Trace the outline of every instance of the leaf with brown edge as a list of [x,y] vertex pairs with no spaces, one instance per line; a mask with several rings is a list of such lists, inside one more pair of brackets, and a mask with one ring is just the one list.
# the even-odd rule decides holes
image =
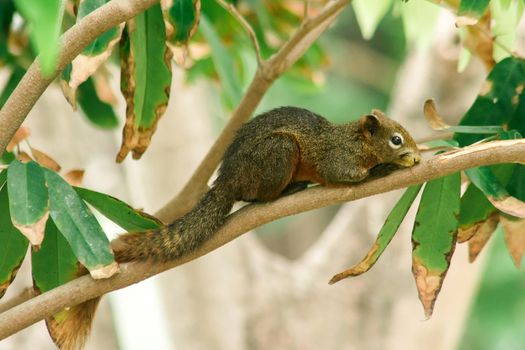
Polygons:
[[469,256],[469,262],[474,262],[477,257],[488,241],[497,227],[499,221],[500,215],[496,213],[490,216],[486,221],[481,224],[473,236],[468,240]]
[[39,246],[44,238],[44,228],[49,215],[49,199],[43,171],[41,167],[35,162],[22,163],[15,160],[9,166],[7,170],[7,185],[9,197],[9,209],[13,225],[28,238],[33,246]]
[[127,106],[126,111],[126,122],[123,129],[123,138],[121,147],[116,158],[117,162],[122,162],[130,151],[135,159],[139,159],[147,148],[156,129],[158,121],[165,111],[168,101],[171,84],[171,52],[167,47],[165,42],[166,36],[163,17],[160,5],[156,4],[134,18],[128,21],[121,40],[121,90],[125,98]]
[[458,217],[460,206],[460,184],[461,180],[459,172],[429,182],[425,185],[416,217],[412,234],[413,247],[412,258],[412,268],[420,300],[422,304],[427,318],[431,316],[435,302],[446,274],[450,265],[450,260],[454,251],[457,237]]
[[22,126],[15,132],[15,134],[6,147],[6,151],[10,152],[14,151],[13,150],[20,142],[24,140],[30,136],[30,132],[29,128]]
[[374,265],[394,236],[420,190],[423,185],[416,185],[407,189],[403,195],[391,211],[379,233],[375,243],[365,257],[356,265],[334,276],[329,282],[329,284],[333,284],[345,278],[352,276],[356,276],[366,272]]
[[16,276],[18,270],[24,259],[28,245],[28,241],[13,225],[10,219],[10,215],[8,199],[7,186],[3,186],[0,192],[0,243],[0,298],[4,295],[7,289]]
[[34,158],[39,164],[56,172],[58,172],[61,170],[61,166],[52,158],[48,155],[41,151],[32,147],[30,147],[31,152]]
[[[74,59],[69,67],[62,76],[62,82],[61,86],[65,96],[68,101],[76,111],[76,97],[78,87],[90,77],[110,56],[114,47],[119,41],[124,27],[124,23],[121,24],[108,30],[94,40],[77,56]],[[107,3],[110,0],[79,0],[76,22],[78,22],[95,10]]]
[[495,176],[490,167],[478,167],[465,170],[465,172],[474,185],[479,188],[494,207],[510,215],[522,218],[525,218],[525,202],[522,201],[510,195],[501,181]]
[[504,230],[504,236],[507,247],[515,265],[519,268],[521,265],[522,258],[525,251],[525,219],[521,219],[509,218],[501,214],[500,221]]
[[177,63],[184,66],[185,60],[188,53],[188,43],[194,35],[198,28],[200,17],[200,10],[201,4],[200,0],[160,0],[166,28],[166,42],[173,54]]

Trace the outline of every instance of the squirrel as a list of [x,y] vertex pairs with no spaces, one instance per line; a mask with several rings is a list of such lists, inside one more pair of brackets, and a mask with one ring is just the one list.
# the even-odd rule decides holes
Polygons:
[[[125,233],[110,243],[117,262],[146,261],[164,263],[175,259],[197,248],[222,226],[236,201],[255,202],[265,202],[305,189],[309,184],[316,183],[327,186],[356,183],[372,177],[382,176],[397,168],[410,167],[420,162],[420,155],[415,141],[401,125],[385,116],[381,111],[375,110],[355,121],[343,124],[334,124],[309,110],[295,107],[282,107],[263,113],[241,126],[225,154],[214,183],[190,212],[170,224],[155,230],[144,232]],[[81,348],[89,331],[99,297],[76,306],[72,318],[76,318],[72,331],[66,331],[55,342],[63,349]]]

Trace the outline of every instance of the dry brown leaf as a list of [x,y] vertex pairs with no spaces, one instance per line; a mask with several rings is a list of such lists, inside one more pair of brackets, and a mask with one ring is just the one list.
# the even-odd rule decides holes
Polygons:
[[458,243],[462,243],[466,242],[472,238],[483,224],[485,222],[479,222],[467,228],[459,228],[458,231],[458,238],[457,236]]
[[434,130],[444,130],[450,128],[450,127],[437,112],[437,108],[433,99],[427,99],[424,104],[424,114],[430,127]]
[[477,257],[488,241],[497,227],[499,220],[499,214],[495,213],[486,220],[479,228],[468,242],[469,246],[469,262],[474,262]]
[[491,35],[491,19],[490,12],[488,11],[473,25],[467,25],[467,34],[463,45],[482,60],[488,72],[492,69],[496,63],[493,57],[493,39]]
[[32,147],[30,148],[31,152],[36,161],[41,165],[50,169],[56,172],[59,172],[61,168],[59,164],[52,158],[48,155],[41,151]]
[[521,218],[525,218],[525,202],[521,201],[515,197],[509,196],[502,199],[496,199],[487,195],[487,199],[497,208],[503,212],[513,216]]
[[76,169],[70,171],[63,176],[66,181],[72,186],[79,186],[82,184],[83,178],[85,171],[80,169]]
[[107,71],[104,66],[101,66],[92,76],[95,87],[96,93],[100,100],[109,104],[114,105],[118,104],[118,100],[113,90],[110,85],[109,77],[109,73]]
[[525,219],[511,219],[506,217],[502,215],[500,219],[504,229],[504,236],[507,247],[512,258],[515,264],[518,268],[520,267],[522,258],[525,251]]
[[25,163],[29,162],[33,160],[30,155],[23,151],[19,151],[17,155],[17,159],[22,162]]
[[15,132],[15,134],[11,140],[8,144],[6,148],[7,151],[10,152],[22,141],[30,136],[30,132],[29,128],[22,126]]

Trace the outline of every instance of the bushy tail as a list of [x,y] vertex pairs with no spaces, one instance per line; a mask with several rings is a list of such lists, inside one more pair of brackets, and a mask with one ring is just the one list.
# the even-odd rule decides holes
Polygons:
[[[217,230],[223,224],[235,201],[233,192],[222,186],[215,186],[208,191],[191,211],[171,224],[158,229],[145,232],[129,233],[122,235],[111,243],[117,262],[143,261],[147,260],[161,262],[167,262],[175,259],[188,252],[195,250]],[[63,350],[71,350],[83,348],[91,327],[92,322],[100,297],[86,301],[70,309],[70,317],[64,322],[60,324],[47,322],[48,328],[53,331],[52,336],[57,346]]]
[[206,193],[192,210],[184,216],[170,224],[159,229],[146,232],[128,233],[121,236],[111,244],[118,262],[141,261],[149,260],[153,261],[166,262],[173,260],[188,252],[192,251],[198,247],[214,233],[223,224],[235,201],[233,193],[222,186],[215,186]]

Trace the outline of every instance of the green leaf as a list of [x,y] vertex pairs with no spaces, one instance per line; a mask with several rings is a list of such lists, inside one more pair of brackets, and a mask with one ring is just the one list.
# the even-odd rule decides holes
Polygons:
[[74,279],[79,271],[79,265],[75,256],[68,242],[58,230],[52,219],[49,219],[46,225],[45,232],[45,237],[40,249],[36,251],[32,250],[32,276],[34,285],[38,292],[42,293],[48,291]]
[[18,270],[24,258],[28,245],[28,240],[11,224],[9,207],[7,186],[3,186],[0,192],[0,278],[0,298],[4,295],[8,287],[15,277]]
[[392,0],[353,0],[352,4],[359,27],[364,38],[368,40],[372,38],[377,27],[380,22],[387,13],[392,3]]
[[345,278],[352,276],[356,276],[366,272],[374,265],[394,236],[420,190],[423,185],[416,185],[407,189],[403,195],[391,211],[379,233],[376,241],[366,256],[356,265],[334,276],[329,282],[329,284],[333,284]]
[[[509,57],[496,64],[488,76],[480,93],[460,122],[460,125],[466,125],[470,126],[503,125],[508,123],[513,117],[517,108],[517,101],[525,83],[525,61],[514,57]],[[484,135],[455,134],[454,139],[458,141],[461,146],[465,146],[480,140],[484,138]]]
[[127,23],[121,44],[121,89],[127,104],[126,116],[127,120],[124,128],[122,145],[117,158],[118,162],[122,162],[129,152],[133,151],[133,156],[136,160],[144,153],[156,128],[156,124],[165,111],[168,101],[171,83],[171,52],[167,49],[165,41],[166,37],[164,22],[160,5],[156,4]]
[[500,210],[510,215],[522,218],[525,218],[525,202],[522,201],[510,195],[500,180],[494,175],[489,167],[479,167],[465,170],[465,172],[473,184],[480,189],[494,206]]
[[[82,54],[88,56],[96,56],[101,54],[107,51],[108,49],[111,50],[110,43],[114,40],[120,38],[120,29],[117,27],[113,27],[96,38],[88,45],[83,50]],[[81,0],[78,7],[77,22],[78,22],[86,16],[100,7],[107,3],[110,0]]]
[[412,234],[413,248],[413,270],[420,299],[423,305],[426,317],[430,317],[432,313],[434,304],[450,264],[450,260],[454,250],[457,232],[460,203],[460,186],[461,180],[459,172],[428,182],[425,186],[417,214]]
[[12,223],[19,230],[29,239],[32,245],[38,246],[43,241],[45,224],[48,216],[48,195],[42,168],[36,162],[32,161],[24,164],[15,159],[9,166],[7,172],[7,186],[9,190],[9,204]]
[[438,16],[440,12],[440,7],[428,1],[408,1],[400,4],[401,10],[401,14],[405,36],[408,42],[415,43],[416,46],[422,49],[429,49],[436,25]]
[[200,14],[200,1],[192,0],[170,0],[166,2],[168,8],[164,8],[164,16],[166,23],[167,34],[167,39],[171,44],[176,45],[186,44],[192,37],[198,27]]
[[100,225],[94,216],[72,187],[57,174],[44,168],[45,178],[48,186],[50,202],[50,214],[54,222],[61,233],[65,237],[79,261],[89,270],[93,278],[106,278],[111,276],[117,271],[117,267],[109,248],[109,242]]
[[61,26],[66,0],[41,0],[37,1],[29,0],[15,0],[16,6],[30,25],[31,29],[31,41],[39,54],[39,58],[44,75],[48,75],[52,74],[56,66],[59,49],[59,38],[61,31]]
[[479,18],[485,13],[489,4],[490,0],[461,0],[458,12],[458,16],[466,18],[462,20],[458,18],[458,22],[461,24],[462,21],[466,24],[472,25],[476,23]]
[[156,219],[132,208],[132,207],[116,198],[105,194],[79,187],[75,187],[75,189],[80,196],[87,202],[95,208],[107,218],[126,230],[130,232],[154,229],[159,227],[163,224]]
[[495,0],[490,2],[490,8],[491,18],[493,25],[491,26],[492,36],[497,39],[498,45],[493,45],[493,54],[494,58],[497,62],[511,55],[511,53],[507,51],[507,48],[514,52],[518,30],[518,26],[524,10],[524,3],[519,1],[511,1],[507,4],[503,4],[503,2]]
[[79,86],[77,99],[81,109],[86,117],[94,124],[102,128],[107,129],[117,128],[118,124],[118,119],[111,105],[103,101],[98,97],[92,78],[89,78]]
[[17,65],[15,65],[11,68],[13,69],[9,78],[5,86],[4,85],[4,89],[0,95],[0,109],[1,109],[22,78],[26,71],[26,70]]
[[4,170],[0,171],[0,190],[3,187],[7,180],[7,170]]
[[[11,24],[14,12],[15,10],[13,1],[0,1],[0,67],[10,60],[11,55],[9,52],[7,43]],[[1,103],[0,106],[1,109]]]
[[223,44],[210,22],[204,14],[201,15],[201,24],[200,28],[204,36],[210,45],[212,58],[214,65],[223,87],[230,106],[235,106],[240,102],[242,95],[241,86],[238,78],[238,74],[235,70],[234,63],[232,55]]
[[474,126],[460,125],[455,126],[451,126],[445,130],[449,131],[464,134],[493,134],[505,132],[502,126],[487,125],[481,126]]

